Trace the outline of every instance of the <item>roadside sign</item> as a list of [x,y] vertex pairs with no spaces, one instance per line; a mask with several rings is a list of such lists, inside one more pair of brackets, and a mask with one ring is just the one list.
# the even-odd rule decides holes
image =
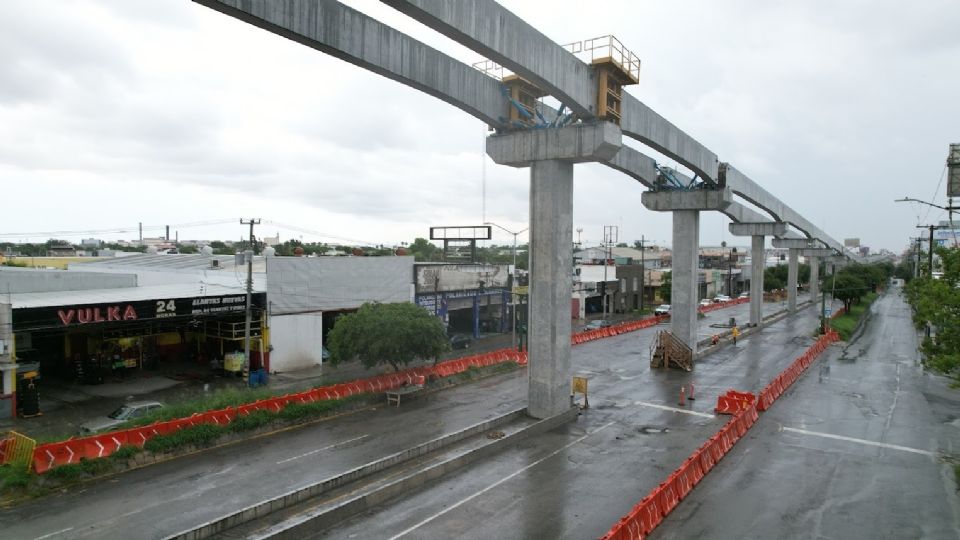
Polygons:
[[824,316],[826,317],[830,317],[832,312],[832,308],[830,307],[825,307],[824,312]]

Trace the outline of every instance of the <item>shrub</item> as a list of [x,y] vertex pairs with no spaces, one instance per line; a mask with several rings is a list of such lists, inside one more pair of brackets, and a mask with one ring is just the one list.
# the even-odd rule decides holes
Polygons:
[[268,411],[258,410],[245,415],[239,415],[225,428],[233,432],[241,432],[253,430],[267,424],[276,419],[276,415]]
[[0,467],[0,489],[7,490],[5,489],[22,488],[27,486],[31,477],[29,471],[21,467],[14,467],[10,465],[4,465]]
[[172,434],[157,436],[151,439],[146,442],[144,448],[152,452],[160,453],[169,451],[187,446],[196,446],[201,447],[210,445],[214,441],[221,435],[223,431],[219,426],[206,424],[201,424],[191,427],[182,429]]
[[65,464],[52,469],[45,474],[50,477],[67,483],[79,480],[84,472],[80,464]]
[[129,445],[123,446],[111,455],[110,458],[117,460],[122,460],[131,458],[141,451],[140,447]]

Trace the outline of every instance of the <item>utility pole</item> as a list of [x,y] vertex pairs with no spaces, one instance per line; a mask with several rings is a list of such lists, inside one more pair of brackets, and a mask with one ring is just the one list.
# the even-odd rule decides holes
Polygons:
[[639,307],[641,311],[644,309],[645,281],[646,272],[645,261],[645,252],[648,247],[646,241],[645,236],[641,234],[641,238],[639,242],[641,253],[641,266],[642,270],[641,274],[640,295],[640,303]]
[[261,220],[252,218],[248,221],[244,221],[241,217],[240,222],[242,224],[249,225],[249,241],[251,249],[245,250],[244,256],[247,266],[246,300],[245,313],[244,344],[244,363],[245,371],[249,373],[250,359],[250,334],[252,310],[252,290],[253,286],[252,271],[254,237],[253,233],[255,225],[259,224]]
[[[512,257],[513,261],[512,286],[516,287],[517,281],[516,251],[517,245],[517,236],[522,233],[528,230],[528,227],[516,232],[511,231],[493,222],[485,222],[484,225],[492,225],[497,227],[512,235],[513,235],[513,242]],[[516,310],[516,303],[514,300],[514,294],[511,290],[511,304],[513,305],[512,322],[512,346],[516,347],[517,343],[516,338],[516,321],[517,317]]]
[[618,241],[618,226],[604,226],[604,244],[605,248],[603,294],[602,298],[603,306],[603,319],[608,320],[608,308],[609,304],[607,291],[608,269],[608,263],[611,257],[611,245]]
[[929,230],[928,247],[928,275],[931,279],[933,276],[933,264],[934,242],[934,230],[948,228],[944,226],[932,225],[917,225],[916,228],[925,228]]

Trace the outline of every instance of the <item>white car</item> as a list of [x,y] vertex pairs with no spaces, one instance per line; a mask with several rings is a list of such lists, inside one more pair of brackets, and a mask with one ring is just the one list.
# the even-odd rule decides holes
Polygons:
[[107,431],[126,422],[143,416],[153,412],[163,407],[162,403],[155,401],[141,401],[128,403],[123,405],[105,417],[99,418],[83,423],[80,427],[81,433],[90,434]]
[[726,295],[718,295],[714,297],[713,302],[716,303],[721,303],[730,301],[730,297]]
[[707,299],[704,299],[699,302],[699,304],[702,308],[703,307],[712,305],[713,302],[711,300]]
[[669,315],[671,310],[671,304],[660,304],[654,311],[654,315]]

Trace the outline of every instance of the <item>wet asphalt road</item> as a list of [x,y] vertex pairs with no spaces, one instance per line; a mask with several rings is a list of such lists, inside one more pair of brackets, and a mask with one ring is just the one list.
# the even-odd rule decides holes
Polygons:
[[956,456],[960,448],[960,394],[946,387],[945,379],[925,373],[918,364],[917,337],[911,326],[909,308],[895,291],[877,300],[863,335],[843,351],[836,347],[811,368],[758,422],[749,433],[654,533],[650,538],[809,538],[813,539],[896,538],[960,539],[960,509],[951,465],[942,459],[943,454]]
[[[348,521],[325,535],[332,538],[596,538],[720,427],[727,417],[714,417],[711,412],[717,394],[729,388],[757,391],[814,340],[815,310],[808,309],[701,361],[694,373],[651,371],[647,365],[652,329],[585,344],[573,349],[575,371],[590,376],[591,408],[575,423],[525,441],[461,473],[449,475],[428,489]],[[0,511],[0,525],[11,538],[157,538],[249,504],[331,476],[362,463],[511,410],[525,402],[525,381],[522,371],[430,395],[397,408],[367,411],[269,438],[263,438],[125,474],[75,492]],[[674,513],[690,512],[695,500],[715,481],[720,482],[737,454],[772,422],[762,420],[742,443]],[[729,504],[730,496],[753,486],[741,478],[695,507],[710,525],[724,522],[707,509]],[[683,413],[675,411],[678,387],[695,380],[699,399]],[[950,441],[958,427],[933,419],[931,423],[919,422],[916,428]],[[943,491],[945,483],[930,482],[926,476],[914,482],[923,502]],[[957,519],[932,505],[931,530],[951,530]],[[740,537],[784,537],[774,525],[762,522],[763,528],[737,529]],[[788,436],[823,445],[840,441],[774,429],[768,437],[776,441]],[[701,321],[702,326],[734,316],[746,318],[746,305],[717,311]],[[812,377],[809,371],[768,415],[776,415]],[[728,515],[721,510],[711,510],[735,524],[757,522],[748,512]],[[881,369],[874,382],[854,374],[863,385],[892,384]],[[941,475],[944,468],[928,456],[909,454],[908,459],[922,458]],[[834,408],[821,397],[814,399],[831,419]],[[668,535],[684,523],[662,525],[656,534]],[[786,503],[774,513],[794,516],[798,511]],[[890,322],[910,335],[909,319]],[[772,450],[767,459],[789,469],[796,463],[781,463]],[[778,502],[785,487],[774,477]],[[728,537],[721,529],[715,529],[705,537]],[[903,395],[897,399],[900,412],[910,399]],[[808,431],[825,429],[793,420]],[[850,437],[865,437],[877,433],[859,430]],[[837,427],[860,426],[855,417]],[[675,533],[682,537],[697,536],[694,530]],[[762,503],[771,500],[770,493],[762,493]],[[879,533],[852,537],[887,537]],[[949,405],[950,391],[941,393]],[[810,485],[813,493],[824,488]]]

